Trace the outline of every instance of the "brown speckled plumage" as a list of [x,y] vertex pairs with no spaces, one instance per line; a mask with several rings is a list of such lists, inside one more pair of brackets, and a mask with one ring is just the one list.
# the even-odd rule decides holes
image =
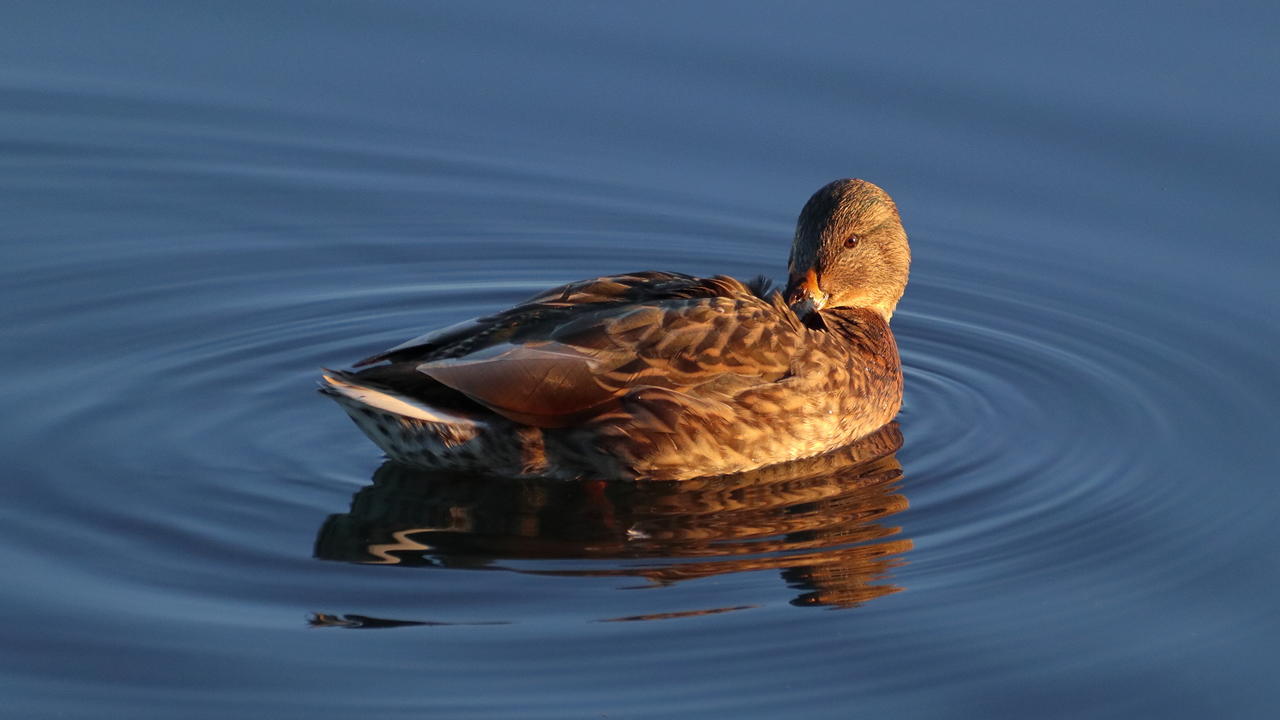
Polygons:
[[698,278],[674,273],[642,272],[577,282],[554,288],[508,310],[421,337],[358,363],[372,366],[358,372],[329,372],[322,387],[392,459],[421,467],[467,469],[507,475],[566,477],[679,479],[744,471],[827,452],[864,436],[891,421],[901,405],[902,381],[898,352],[887,322],[905,285],[909,253],[895,206],[884,192],[867,182],[846,180],[827,185],[810,200],[798,223],[786,299],[759,280],[749,285],[728,277]]

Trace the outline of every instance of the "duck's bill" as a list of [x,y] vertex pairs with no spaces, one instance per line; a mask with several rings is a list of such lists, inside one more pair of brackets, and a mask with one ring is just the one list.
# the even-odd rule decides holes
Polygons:
[[805,319],[821,310],[825,305],[826,298],[807,295],[803,295],[799,299],[789,303],[792,310],[801,320]]
[[804,278],[798,282],[793,281],[787,293],[787,303],[799,318],[804,319],[811,315],[815,314],[826,306],[829,295],[820,289],[814,270],[810,269]]

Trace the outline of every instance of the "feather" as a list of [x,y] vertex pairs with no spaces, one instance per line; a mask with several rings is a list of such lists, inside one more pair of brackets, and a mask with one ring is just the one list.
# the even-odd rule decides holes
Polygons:
[[546,343],[535,346],[498,346],[472,356],[431,361],[417,365],[417,370],[502,415],[538,426],[557,426],[563,424],[567,418],[615,398],[618,390],[607,388],[596,381],[595,360],[564,345]]
[[455,425],[476,425],[473,419],[446,412],[401,395],[365,386],[339,378],[337,372],[330,371],[321,375],[321,391],[326,394],[370,408],[394,415],[421,420],[425,422]]

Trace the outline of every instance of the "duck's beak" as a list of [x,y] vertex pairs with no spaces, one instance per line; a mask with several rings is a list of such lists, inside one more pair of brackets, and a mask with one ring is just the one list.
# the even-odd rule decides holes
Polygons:
[[821,290],[815,270],[810,267],[803,279],[798,280],[795,276],[791,279],[786,297],[787,302],[798,317],[803,319],[825,307],[829,297],[827,293]]

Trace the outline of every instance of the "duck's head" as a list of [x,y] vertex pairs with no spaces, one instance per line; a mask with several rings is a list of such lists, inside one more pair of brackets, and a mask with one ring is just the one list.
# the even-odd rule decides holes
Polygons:
[[895,204],[888,194],[874,184],[859,179],[841,179],[820,188],[808,201],[799,215],[788,267],[789,278],[785,299],[801,318],[823,309],[846,307],[872,309],[888,321],[903,293],[907,282],[910,260],[908,241]]

